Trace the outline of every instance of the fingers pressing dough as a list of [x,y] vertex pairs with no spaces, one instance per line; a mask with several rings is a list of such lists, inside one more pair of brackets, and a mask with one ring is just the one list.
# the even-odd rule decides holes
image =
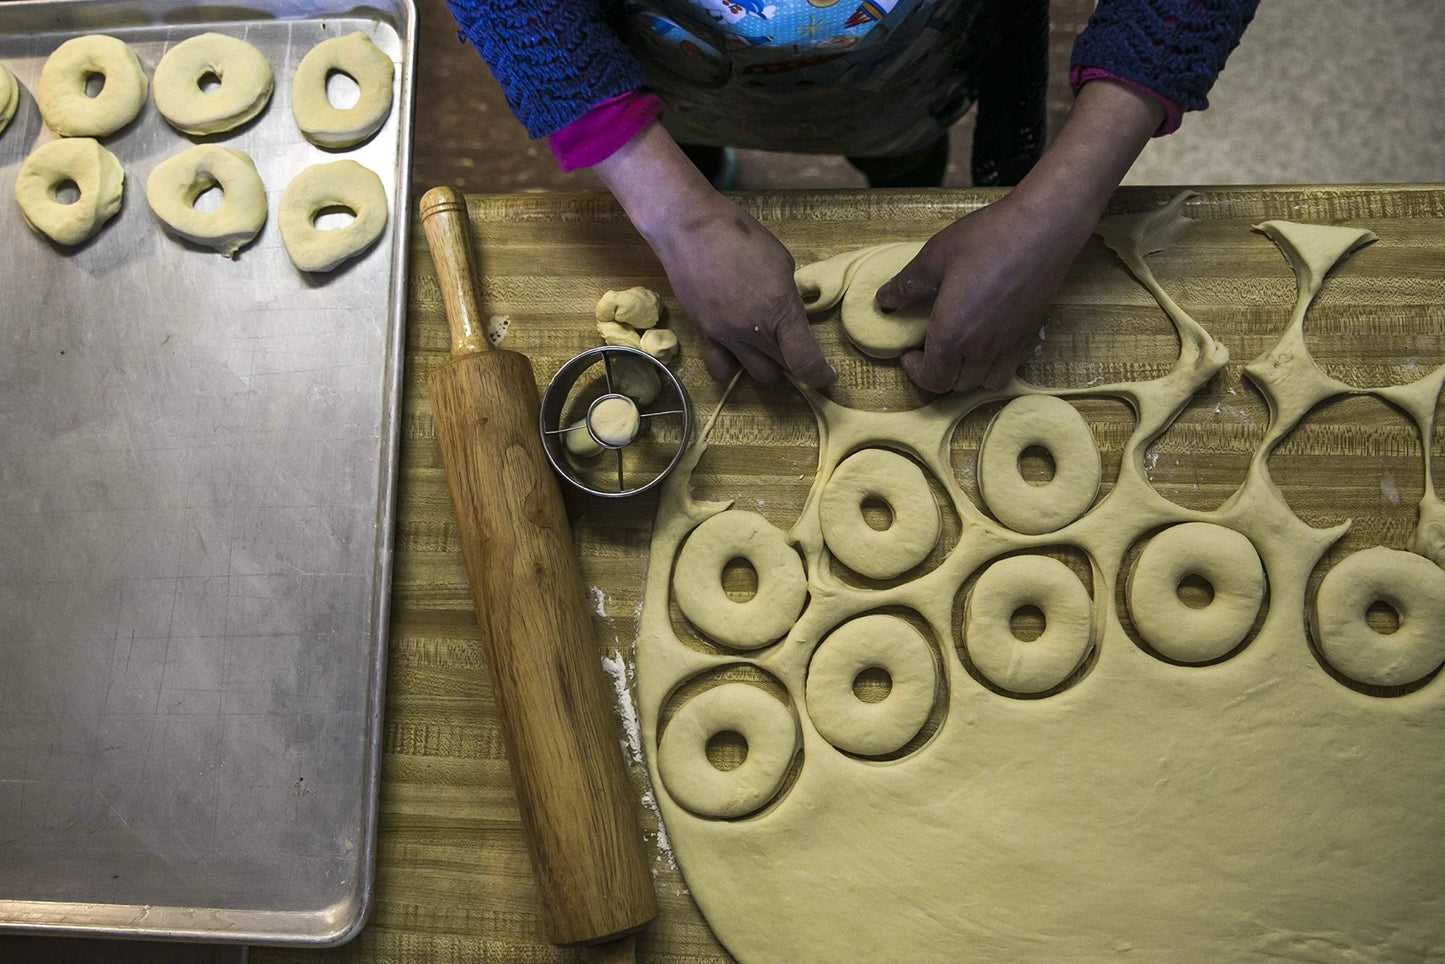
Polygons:
[[[299,173],[286,187],[278,209],[277,220],[284,244],[295,266],[302,271],[315,272],[330,271],[369,248],[383,234],[387,221],[387,201],[381,180],[375,173],[353,161],[344,160],[310,166]],[[354,220],[340,228],[326,230],[316,227],[315,219],[328,208],[343,208],[354,214]]]
[[[267,211],[265,189],[250,157],[243,152],[214,145],[199,145],[169,158],[155,167],[146,183],[147,200],[154,216],[173,232],[193,242],[214,248],[228,257],[255,238],[264,224]],[[199,196],[217,185],[222,189],[223,196],[220,206],[209,212],[199,211],[194,205]]]
[[[239,39],[215,33],[207,33],[186,39],[168,50],[156,66],[154,74],[154,98],[158,112],[175,128],[189,134],[208,134],[228,131],[254,118],[264,110],[273,92],[273,73],[266,59],[254,46]],[[200,86],[206,75],[214,75],[220,85],[209,93]]]
[[[64,245],[76,245],[90,238],[121,209],[124,173],[116,157],[92,138],[64,138],[43,144],[27,157],[20,167],[15,186],[15,197],[25,219],[31,228]],[[57,200],[57,189],[73,182],[80,196],[69,204]]]
[[[65,137],[105,137],[125,126],[137,116],[146,98],[148,86],[144,71],[138,58],[123,41],[104,35],[87,35],[69,40],[59,46],[43,65],[35,93],[37,104],[45,124],[55,133]],[[86,83],[93,74],[104,78],[104,85],[94,97],[87,96]]]
[[[291,106],[298,128],[313,143],[323,148],[340,149],[358,145],[369,139],[383,125],[391,110],[394,67],[391,60],[362,33],[354,32],[345,36],[322,41],[306,54],[296,71],[291,92]],[[355,81],[360,91],[358,101],[348,109],[334,108],[327,96],[327,78],[333,72],[340,72]]]

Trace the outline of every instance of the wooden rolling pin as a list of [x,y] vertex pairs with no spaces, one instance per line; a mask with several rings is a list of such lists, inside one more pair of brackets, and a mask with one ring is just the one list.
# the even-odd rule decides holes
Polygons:
[[452,339],[451,359],[429,375],[428,386],[434,420],[458,523],[463,554],[499,707],[527,845],[539,887],[547,938],[555,944],[611,945],[594,949],[617,961],[632,957],[630,936],[656,916],[657,904],[634,801],[620,751],[620,728],[599,657],[571,533],[559,488],[542,448],[538,425],[539,402],[532,368],[525,355],[492,347],[479,306],[464,197],[451,188],[437,187],[424,194],[419,209],[443,297]]

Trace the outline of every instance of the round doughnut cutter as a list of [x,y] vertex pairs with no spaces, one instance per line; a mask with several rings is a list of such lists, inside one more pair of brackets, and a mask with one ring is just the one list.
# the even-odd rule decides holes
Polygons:
[[603,346],[586,351],[564,364],[551,379],[543,395],[540,408],[540,429],[544,450],[554,469],[570,484],[590,494],[610,498],[633,496],[655,487],[680,462],[690,436],[691,406],[687,393],[673,372],[657,359],[640,350],[619,346]]

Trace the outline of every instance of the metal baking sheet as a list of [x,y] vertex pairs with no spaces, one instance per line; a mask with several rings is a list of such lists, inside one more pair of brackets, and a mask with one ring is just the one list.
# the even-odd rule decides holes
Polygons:
[[[356,934],[371,890],[402,345],[415,13],[411,0],[374,0],[367,4],[262,0],[223,6],[163,0],[0,3],[0,57],[24,88],[18,114],[0,137],[0,928],[247,942],[338,943]],[[269,57],[277,87],[266,113],[232,135],[206,138],[251,154],[267,188],[270,215],[262,235],[235,260],[177,241],[157,227],[144,200],[144,183],[154,164],[191,145],[147,104],[137,121],[104,142],[126,169],[124,209],[91,243],[64,250],[28,230],[12,197],[19,164],[34,146],[52,137],[40,121],[32,93],[46,55],[70,36],[102,31],[129,42],[150,71],[170,44],[211,29],[246,39]],[[276,227],[276,205],[289,179],[309,164],[351,157],[381,175],[391,206],[387,233],[366,255],[329,275],[302,276],[289,262]],[[397,65],[391,117],[375,139],[352,151],[328,154],[303,140],[289,111],[291,77],[299,60],[317,41],[355,30],[366,32]]]

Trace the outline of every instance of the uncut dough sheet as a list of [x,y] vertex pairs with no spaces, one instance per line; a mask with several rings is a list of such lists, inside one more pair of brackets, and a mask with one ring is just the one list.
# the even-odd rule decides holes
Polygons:
[[[1294,267],[1301,293],[1262,355],[1233,358],[1154,278],[1143,255],[1190,243],[1181,200],[1167,209],[1113,223],[1105,239],[1152,297],[1158,318],[1179,333],[1179,360],[1150,380],[1049,392],[1073,400],[1116,398],[1133,413],[1115,479],[1080,519],[1053,533],[1030,537],[1007,530],[987,514],[952,448],[953,426],[1028,388],[1017,381],[1000,395],[947,398],[918,412],[856,412],[809,394],[819,426],[819,466],[800,516],[775,521],[806,565],[809,602],[784,640],[749,651],[721,648],[677,611],[667,575],[693,527],[729,507],[688,491],[699,451],[664,493],[654,534],[637,646],[637,697],[648,766],[664,822],[691,892],[720,941],[741,960],[1102,960],[1133,952],[1143,960],[1273,958],[1330,961],[1417,960],[1445,949],[1445,809],[1437,801],[1445,776],[1445,690],[1433,671],[1408,685],[1378,688],[1344,677],[1320,657],[1305,614],[1323,572],[1364,546],[1344,524],[1311,527],[1292,512],[1271,474],[1270,456],[1310,414],[1343,394],[1385,402],[1424,439],[1431,439],[1444,368],[1422,367],[1416,380],[1376,390],[1354,389],[1325,375],[1310,357],[1303,334],[1310,305],[1333,267],[1372,258],[1367,230],[1277,228],[1269,234]],[[1211,522],[1247,535],[1267,573],[1267,599],[1240,646],[1202,666],[1166,660],[1141,642],[1128,622],[1124,584],[1129,565],[1156,531],[1187,521]],[[1032,553],[1070,559],[1092,597],[1092,646],[1070,678],[1042,694],[1018,694],[985,678],[967,656],[962,598],[979,574],[1001,556]],[[936,672],[933,713],[913,741],[891,754],[871,757],[838,749],[812,722],[809,665],[835,628],[862,614],[902,613],[930,637]],[[856,449],[882,445],[906,454],[930,473],[943,510],[947,546],[918,568],[881,584],[852,577],[828,562],[818,518],[819,496],[837,462]],[[1168,502],[1150,486],[1154,441],[1216,372],[1249,363],[1248,372],[1268,400],[1231,496],[1215,509]],[[693,712],[686,706],[718,685],[753,687],[787,711],[711,724],[715,731],[754,732],[759,752],[791,739],[790,767],[754,806],[744,817],[707,815],[708,772],[659,769],[659,740]],[[1384,542],[1430,556],[1440,549],[1430,461],[1415,451],[1422,522]],[[1243,232],[1237,243],[1270,245],[1265,235]]]

